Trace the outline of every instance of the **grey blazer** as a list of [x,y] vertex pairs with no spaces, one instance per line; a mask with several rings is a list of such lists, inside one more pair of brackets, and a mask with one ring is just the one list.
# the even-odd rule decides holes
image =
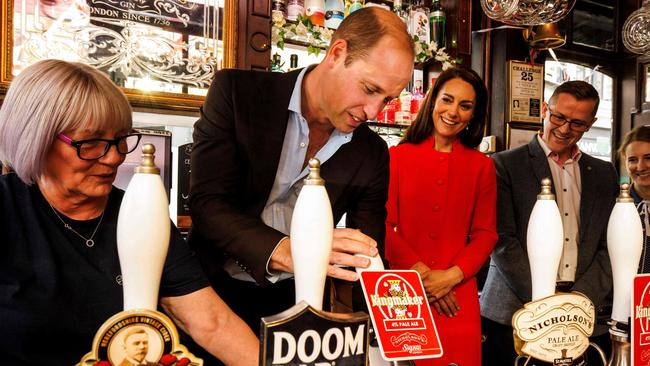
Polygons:
[[[522,307],[524,303],[531,301],[532,292],[530,267],[527,256],[526,239],[528,221],[538,194],[541,189],[541,180],[546,177],[552,178],[548,162],[543,150],[535,135],[530,143],[515,149],[493,155],[497,173],[497,227],[499,239],[492,254],[488,274],[480,299],[482,316],[505,325],[511,325],[512,314]],[[582,188],[580,206],[580,222],[576,279],[572,291],[578,291],[589,297],[595,305],[597,311],[610,303],[612,288],[611,268],[606,245],[606,235],[608,220],[618,192],[618,182],[617,173],[612,164],[602,161],[583,153],[579,161]],[[600,327],[594,331],[594,335],[603,334],[607,327]]]

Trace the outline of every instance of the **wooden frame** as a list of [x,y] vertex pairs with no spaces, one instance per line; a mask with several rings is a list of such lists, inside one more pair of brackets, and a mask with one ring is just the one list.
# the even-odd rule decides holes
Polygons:
[[641,64],[641,78],[640,84],[641,82],[640,98],[643,111],[644,110],[650,110],[650,62],[647,61]]
[[542,128],[542,125],[538,124],[507,123],[506,132],[506,149],[512,149],[526,144],[530,142],[533,136],[537,134]]
[[[14,15],[14,7],[29,9],[28,6],[41,6],[35,4],[39,0],[0,0],[0,62],[0,100],[6,93],[13,77],[15,52],[20,52],[20,45],[14,45],[14,30],[16,26],[14,19],[18,22],[23,22],[26,16],[21,13]],[[185,93],[188,87],[178,82],[178,88],[184,90],[179,92],[152,92],[134,88],[122,87],[132,106],[147,109],[163,109],[190,112],[196,112],[204,100],[204,96]],[[235,67],[237,34],[236,24],[238,5],[237,0],[223,0],[224,4],[222,30],[222,40],[223,54],[219,68],[230,68]],[[177,11],[158,17],[150,17],[158,23],[160,19],[165,20],[177,15],[181,17]],[[153,0],[130,0],[131,4],[144,4],[153,9]],[[96,0],[92,8],[88,6],[88,13],[95,14],[97,3],[106,4],[112,0]],[[207,88],[212,77],[212,73],[203,73],[204,79],[202,88]],[[130,10],[112,10],[117,17],[124,17],[124,14],[132,14]],[[178,27],[178,22],[167,23],[167,28],[160,26],[158,28],[169,33],[169,27]],[[178,38],[189,39],[195,35],[178,32],[174,29]],[[168,6],[170,0],[155,0],[158,7],[162,3]],[[32,19],[42,17],[41,13],[34,12],[29,14]],[[90,18],[93,22],[83,26],[93,27],[95,23],[95,15]],[[170,5],[187,4],[184,0]],[[120,34],[119,28],[115,28],[115,34]],[[197,63],[201,66],[203,61],[198,59]],[[76,0],[62,0],[70,3]],[[115,18],[117,22],[123,18]],[[190,56],[183,54],[188,60]],[[186,80],[193,81],[189,76]],[[48,29],[41,33],[48,33]],[[57,24],[58,19],[52,23]],[[111,31],[110,24],[107,29]],[[199,44],[196,40],[193,44]],[[32,24],[37,22],[33,19]],[[107,67],[101,68],[106,71]],[[199,28],[194,24],[195,29]]]

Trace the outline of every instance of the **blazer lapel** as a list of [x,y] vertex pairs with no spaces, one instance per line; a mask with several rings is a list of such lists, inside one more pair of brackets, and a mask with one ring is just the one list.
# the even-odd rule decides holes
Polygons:
[[278,167],[289,117],[288,105],[300,70],[275,76],[258,85],[256,91],[260,97],[258,106],[249,110],[249,117],[251,129],[251,141],[254,145],[251,149],[252,154],[251,159],[255,160],[252,165],[255,181],[254,188],[257,205],[256,209],[260,211],[264,206],[272,188]]
[[583,154],[582,158],[579,163],[581,179],[580,215],[579,234],[580,241],[582,242],[585,237],[584,229],[590,226],[589,222],[594,208],[594,203],[596,196],[596,185],[592,183],[598,178],[594,176],[594,170],[590,163],[589,159]]
[[[547,158],[537,138],[536,134],[532,139],[528,146],[532,164],[534,172],[536,179],[536,189],[538,193],[541,189],[541,183],[542,179],[547,178],[551,179],[551,182],[553,183],[553,179]],[[552,189],[555,193],[554,183],[552,185]]]

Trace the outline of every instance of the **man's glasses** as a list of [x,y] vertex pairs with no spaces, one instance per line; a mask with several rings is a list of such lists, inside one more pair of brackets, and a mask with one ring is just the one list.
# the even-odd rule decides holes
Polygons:
[[584,121],[580,120],[570,120],[562,116],[558,115],[553,112],[549,110],[550,117],[549,119],[551,123],[559,127],[563,126],[564,124],[568,123],[571,130],[578,132],[583,132],[587,131],[590,127],[590,125]]
[[61,133],[56,136],[63,142],[76,148],[78,157],[83,160],[97,160],[107,154],[111,146],[115,145],[118,152],[124,155],[129,153],[135,150],[141,138],[141,134],[133,133],[112,139],[90,139],[74,141],[65,134]]

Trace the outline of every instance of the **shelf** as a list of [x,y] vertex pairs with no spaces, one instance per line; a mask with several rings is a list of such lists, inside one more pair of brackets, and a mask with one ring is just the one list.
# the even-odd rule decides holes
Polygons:
[[309,42],[291,38],[287,37],[286,36],[284,40],[285,44],[290,44],[305,47],[309,47],[309,46],[317,48],[319,48],[322,50],[326,50],[328,46],[321,44],[313,44]]
[[411,125],[406,125],[391,123],[386,123],[370,121],[365,122],[370,126],[377,127],[385,127],[390,128],[405,129],[407,128]]

